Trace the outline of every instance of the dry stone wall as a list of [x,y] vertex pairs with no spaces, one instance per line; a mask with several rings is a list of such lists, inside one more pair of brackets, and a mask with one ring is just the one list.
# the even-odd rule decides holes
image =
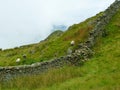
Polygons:
[[48,70],[51,68],[58,68],[63,66],[67,64],[68,65],[79,65],[86,61],[89,57],[91,57],[93,53],[91,49],[94,45],[96,43],[97,37],[102,36],[106,35],[105,34],[105,29],[104,31],[105,25],[107,25],[108,24],[112,17],[116,14],[119,9],[120,11],[120,1],[118,0],[117,0],[103,13],[105,14],[98,19],[96,27],[90,32],[88,40],[84,43],[80,43],[78,46],[78,49],[73,53],[69,55],[63,56],[59,58],[45,62],[39,63],[35,63],[31,65],[12,66],[8,67],[0,67],[0,81],[3,81],[11,79],[15,77],[24,75],[39,74]]
[[105,27],[109,22],[113,16],[117,13],[118,10],[120,10],[120,1],[118,0],[116,0],[111,6],[107,8],[102,16],[97,20],[97,24],[93,30],[89,33],[89,37],[87,41],[86,40],[85,45],[89,47],[90,48],[92,48],[96,42],[97,37],[101,36],[105,36],[106,34]]

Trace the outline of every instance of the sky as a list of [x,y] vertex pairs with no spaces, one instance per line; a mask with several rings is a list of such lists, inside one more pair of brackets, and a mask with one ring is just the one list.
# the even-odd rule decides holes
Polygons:
[[35,43],[39,42],[47,37],[52,31],[53,25],[64,25],[68,27],[69,26],[73,24],[78,23],[90,17],[95,15],[101,11],[104,11],[109,5],[115,1],[116,0],[0,0],[0,48],[4,49],[16,47],[20,47],[19,46],[28,44]]

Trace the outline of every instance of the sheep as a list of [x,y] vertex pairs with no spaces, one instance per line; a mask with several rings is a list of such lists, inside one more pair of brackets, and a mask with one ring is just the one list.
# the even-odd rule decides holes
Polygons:
[[16,63],[18,63],[22,60],[20,58],[17,58]]
[[26,59],[27,57],[27,55],[25,54],[23,54],[23,58]]
[[75,43],[76,42],[72,40],[70,44],[71,44],[72,47]]
[[0,48],[0,51],[2,51],[2,48]]

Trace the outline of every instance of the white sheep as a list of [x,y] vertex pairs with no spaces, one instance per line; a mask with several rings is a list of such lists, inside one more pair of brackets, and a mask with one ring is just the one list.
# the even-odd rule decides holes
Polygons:
[[73,46],[75,43],[76,42],[72,40],[70,44]]
[[16,63],[19,63],[21,59],[19,58],[17,58]]

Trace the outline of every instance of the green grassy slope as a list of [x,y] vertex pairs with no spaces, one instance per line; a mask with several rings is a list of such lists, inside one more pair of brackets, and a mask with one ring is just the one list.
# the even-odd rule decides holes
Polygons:
[[[82,42],[86,39],[90,30],[94,27],[95,23],[94,23],[98,17],[102,15],[102,13],[99,14],[94,17],[90,18],[83,22],[78,24],[75,24],[69,27],[68,30],[63,33],[64,32],[57,31],[52,34],[46,39],[45,40],[40,42],[40,43],[29,45],[23,46],[19,48],[4,50],[5,51],[0,51],[0,66],[12,66],[17,65],[16,63],[16,59],[19,58],[21,58],[21,63],[20,61],[19,65],[26,64],[32,64],[32,63],[44,61],[49,60],[53,58],[62,56],[67,54],[67,51],[70,46],[70,44],[71,40],[75,40],[76,45],[78,44],[76,43]],[[28,58],[23,58],[23,55],[26,55],[27,57]],[[73,47],[73,48],[74,49],[76,46]]]
[[110,23],[106,26],[106,29],[108,33],[108,36],[99,40],[98,45],[93,49],[97,52],[96,53],[92,59],[86,63],[80,68],[80,72],[75,72],[79,74],[81,71],[82,75],[82,76],[77,77],[69,79],[64,82],[59,84],[55,84],[52,86],[47,88],[47,89],[45,87],[45,90],[116,90],[120,90],[120,20],[117,18],[120,18],[120,10],[112,19]]
[[2,84],[1,87],[2,90],[120,90],[120,22],[118,18],[120,18],[120,10],[112,19],[108,25],[106,27],[107,33],[108,31],[108,36],[107,36],[103,38],[99,38],[99,39],[95,47],[94,46],[95,55],[81,67],[67,66],[61,69],[56,70],[52,70],[47,73],[40,75],[31,77],[26,77],[14,80],[14,83],[12,80],[9,84],[9,82],[6,84]]

